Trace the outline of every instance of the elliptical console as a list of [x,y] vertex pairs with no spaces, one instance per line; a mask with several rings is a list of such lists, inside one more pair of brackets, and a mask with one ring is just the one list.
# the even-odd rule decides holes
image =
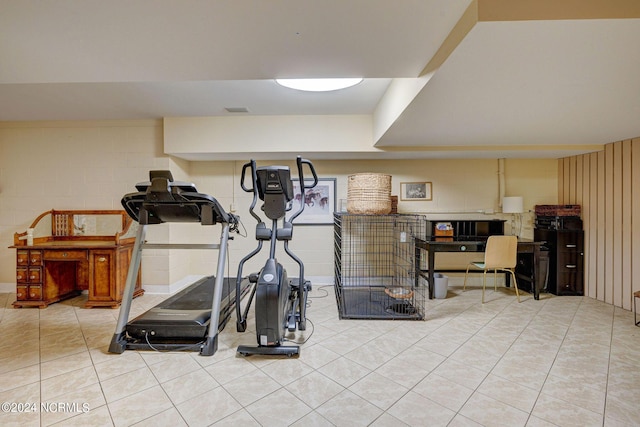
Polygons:
[[[255,159],[242,166],[241,187],[244,191],[253,193],[253,199],[249,212],[257,220],[256,234],[259,246],[239,262],[236,286],[240,290],[244,263],[262,250],[263,242],[267,241],[270,245],[269,257],[259,273],[248,275],[253,287],[243,314],[239,300],[236,301],[237,331],[243,333],[246,329],[246,317],[255,296],[255,312],[257,347],[239,346],[237,350],[242,355],[257,354],[292,355],[299,354],[299,347],[284,345],[286,331],[306,330],[306,306],[308,292],[311,288],[311,283],[304,278],[304,266],[301,260],[289,250],[288,243],[293,237],[293,220],[304,211],[304,193],[317,185],[318,179],[314,168],[311,162],[298,156],[296,160],[300,185],[300,207],[289,219],[285,220],[286,212],[292,208],[292,201],[295,197],[289,168],[285,166],[271,166],[256,168]],[[299,278],[289,278],[285,269],[276,259],[276,245],[278,241],[284,242],[285,252],[299,265]],[[267,228],[265,224],[254,211],[258,198],[263,201],[262,210],[271,221],[271,227]],[[314,179],[305,183],[303,171],[304,164],[308,166]],[[245,174],[251,170],[252,188],[245,186]],[[282,218],[282,227],[278,229],[278,222]]]

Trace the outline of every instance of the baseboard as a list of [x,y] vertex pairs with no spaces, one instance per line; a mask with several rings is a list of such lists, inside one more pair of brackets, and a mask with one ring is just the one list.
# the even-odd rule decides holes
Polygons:
[[[205,275],[189,275],[171,284],[158,285],[150,284],[143,285],[144,293],[166,295],[175,293],[201,279]],[[306,279],[311,281],[312,285],[320,286],[325,285],[330,285],[334,283],[334,276],[307,276]],[[0,283],[0,293],[15,293],[16,289],[16,283]]]
[[[177,292],[192,284],[203,277],[206,277],[203,275],[189,275],[180,280],[169,285],[143,285],[143,288],[147,294],[159,294],[161,295],[172,294]],[[307,276],[306,279],[312,283],[312,286],[332,285],[334,282],[334,276]],[[15,291],[15,284],[14,289]]]
[[305,279],[310,281],[312,285],[312,286],[316,286],[333,285],[334,283],[334,276],[306,276]]
[[[170,285],[143,285],[144,292],[151,294],[172,294],[182,289],[198,280],[204,276],[191,275],[193,276],[188,276]],[[0,293],[16,293],[16,283],[0,283]],[[88,291],[82,291],[85,293]]]
[[16,289],[16,284],[14,283],[0,283],[0,293],[15,293]]
[[171,284],[159,285],[143,284],[143,288],[147,294],[159,294],[163,295],[175,293],[194,283],[204,277],[204,275],[189,275]]

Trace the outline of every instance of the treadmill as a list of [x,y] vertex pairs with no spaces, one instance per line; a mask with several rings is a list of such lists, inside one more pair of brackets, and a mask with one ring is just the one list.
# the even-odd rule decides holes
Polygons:
[[[230,230],[237,232],[239,218],[226,212],[214,197],[198,192],[194,184],[174,181],[170,171],[149,171],[150,181],[136,184],[137,192],[126,194],[121,201],[124,209],[138,224],[137,232],[115,332],[109,347],[109,352],[120,354],[129,349],[167,351],[178,351],[182,350],[199,351],[201,355],[210,356],[217,351],[219,333],[225,326],[235,306],[236,296],[236,278],[224,278],[224,269]],[[161,249],[211,249],[218,250],[216,274],[199,280],[128,323],[135,285],[141,261],[141,253],[144,248]],[[153,244],[145,242],[145,233],[147,225],[160,224],[166,222],[197,222],[204,226],[220,224],[222,228],[219,244]],[[245,285],[240,289],[241,294],[247,293],[249,281],[243,281]]]

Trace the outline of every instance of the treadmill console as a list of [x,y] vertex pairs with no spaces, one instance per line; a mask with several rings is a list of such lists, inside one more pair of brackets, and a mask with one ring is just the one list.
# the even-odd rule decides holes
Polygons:
[[197,193],[196,184],[179,181],[174,181],[171,171],[167,170],[150,170],[149,175],[150,181],[143,182],[139,183],[135,186],[138,191],[145,192],[156,182],[158,187],[174,192],[177,190],[184,192],[190,192]]
[[121,202],[125,210],[133,219],[141,224],[157,224],[165,222],[199,222],[204,225],[212,225],[218,223],[227,223],[236,222],[236,218],[225,211],[215,198],[206,194],[198,193],[194,183],[174,181],[171,172],[166,170],[149,171],[150,181],[136,184],[137,193],[130,193],[125,195]]

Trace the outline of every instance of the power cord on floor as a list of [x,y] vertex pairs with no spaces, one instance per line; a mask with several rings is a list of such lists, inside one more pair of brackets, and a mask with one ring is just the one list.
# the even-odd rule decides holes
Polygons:
[[[324,291],[324,295],[314,296],[309,296],[306,305],[307,309],[311,305],[312,301],[309,301],[314,298],[325,298],[329,296],[329,292],[324,288],[333,288],[333,285],[324,285],[317,288],[318,292],[320,290]],[[307,322],[311,324],[312,330],[308,337],[302,341],[289,340],[285,338],[284,341],[291,342],[295,344],[301,345],[306,343],[310,339],[313,334],[315,330],[315,326],[311,320],[312,319],[306,318]]]
[[311,337],[313,334],[315,330],[315,326],[312,321],[308,318],[307,317],[307,322],[311,324],[312,328],[311,332],[308,337],[307,337],[302,341],[291,340],[286,338],[283,339],[283,341],[288,342],[294,343],[295,344],[302,345],[306,343]]
[[197,346],[201,346],[204,345],[205,341],[202,341],[195,343],[183,346],[184,347],[177,347],[165,350],[162,350],[154,347],[149,340],[149,332],[145,332],[145,340],[148,346],[153,350],[157,352],[163,353],[167,353],[177,351],[181,351],[190,350]]
[[322,285],[324,286],[320,286],[316,289],[319,291],[321,290],[324,291],[324,295],[312,296],[307,297],[310,299],[317,298],[324,298],[328,297],[329,293],[324,289],[327,288],[332,288],[335,286],[333,285]]

